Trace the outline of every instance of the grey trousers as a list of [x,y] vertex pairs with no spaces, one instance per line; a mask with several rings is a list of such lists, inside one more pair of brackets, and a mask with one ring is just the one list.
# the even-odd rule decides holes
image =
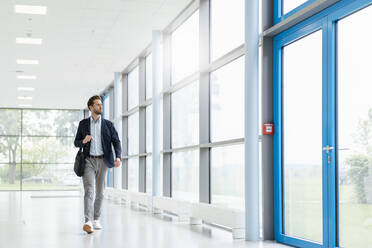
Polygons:
[[[104,159],[95,158],[91,158],[87,157],[85,161],[86,162],[85,167],[83,178],[84,192],[85,192],[84,197],[84,208],[85,222],[89,221],[98,220],[101,214],[101,209],[104,193],[104,185],[107,168],[106,163],[105,165]],[[94,204],[92,203],[94,199]]]

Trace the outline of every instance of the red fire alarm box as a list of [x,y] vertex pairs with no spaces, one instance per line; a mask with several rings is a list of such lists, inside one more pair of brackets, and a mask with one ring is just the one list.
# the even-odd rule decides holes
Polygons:
[[274,124],[272,123],[264,123],[263,126],[263,134],[266,135],[274,135]]

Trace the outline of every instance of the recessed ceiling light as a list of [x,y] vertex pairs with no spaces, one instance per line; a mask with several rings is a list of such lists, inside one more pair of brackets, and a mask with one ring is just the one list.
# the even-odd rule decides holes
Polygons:
[[32,100],[32,97],[30,96],[18,96],[18,99],[21,100]]
[[36,80],[37,77],[34,75],[17,75],[17,79],[32,80]]
[[33,91],[36,89],[32,87],[18,87],[17,90],[20,91]]
[[32,105],[30,104],[19,104],[19,107],[32,107]]
[[17,59],[16,62],[17,64],[30,65],[37,65],[39,64],[39,60],[25,59]]
[[40,38],[33,38],[21,37],[17,37],[16,39],[16,43],[19,44],[26,44],[37,45],[41,45],[42,43],[42,39]]
[[47,11],[47,7],[45,6],[41,6],[23,5],[15,5],[15,13],[24,14],[29,14],[42,15],[46,15]]

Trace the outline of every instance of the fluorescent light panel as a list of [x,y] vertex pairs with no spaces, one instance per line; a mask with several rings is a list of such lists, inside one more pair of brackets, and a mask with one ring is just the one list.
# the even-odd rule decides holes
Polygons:
[[33,38],[21,37],[17,37],[16,39],[16,43],[19,44],[26,44],[37,45],[41,45],[42,43],[42,39],[40,38]]
[[39,64],[39,60],[27,59],[17,59],[16,62],[17,64],[26,65],[37,65]]
[[44,15],[46,15],[47,11],[47,7],[46,6],[42,6],[24,5],[15,5],[15,13],[24,14]]
[[18,96],[18,99],[21,100],[32,100],[32,97],[30,96]]
[[32,87],[18,87],[17,90],[20,91],[33,91],[36,89]]
[[37,77],[34,75],[19,75],[18,74],[17,79],[32,80],[36,80]]

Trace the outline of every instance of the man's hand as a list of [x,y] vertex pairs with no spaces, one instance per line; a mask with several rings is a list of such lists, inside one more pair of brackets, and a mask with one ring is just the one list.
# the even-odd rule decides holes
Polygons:
[[85,144],[91,140],[92,136],[91,135],[87,135],[82,142],[84,144]]
[[116,158],[114,162],[114,167],[116,168],[120,166],[121,162],[120,158]]

